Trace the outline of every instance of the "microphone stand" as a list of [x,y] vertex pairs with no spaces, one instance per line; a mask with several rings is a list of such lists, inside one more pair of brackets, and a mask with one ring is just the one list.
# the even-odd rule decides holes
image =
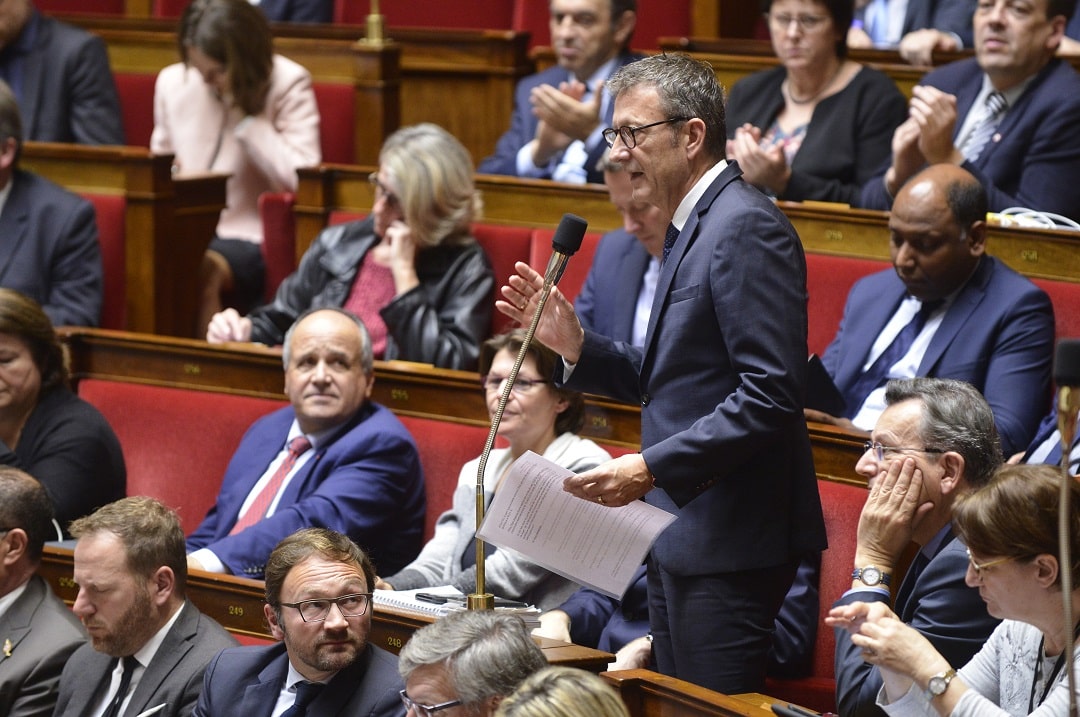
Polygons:
[[[476,529],[478,533],[485,514],[484,475],[502,417],[520,369],[532,341],[544,308],[550,295],[551,290],[562,274],[570,255],[556,250],[550,258],[545,273],[545,278],[536,310],[528,328],[511,371],[506,381],[480,458],[475,487]],[[467,595],[466,604],[469,610],[494,610],[494,595],[486,591],[485,560],[485,542],[477,535],[476,540],[476,589],[474,594]]]
[[1076,621],[1072,603],[1073,586],[1071,546],[1069,531],[1072,514],[1070,484],[1074,480],[1069,469],[1071,447],[1076,436],[1078,413],[1080,409],[1080,387],[1076,386],[1077,380],[1071,373],[1075,373],[1075,359],[1080,358],[1080,339],[1058,342],[1055,360],[1055,377],[1059,383],[1057,407],[1059,431],[1062,445],[1061,470],[1062,478],[1059,505],[1059,543],[1060,563],[1059,570],[1062,584],[1064,625],[1070,637],[1066,639],[1063,653],[1069,697],[1069,716],[1078,716],[1073,662],[1075,649],[1074,641]]

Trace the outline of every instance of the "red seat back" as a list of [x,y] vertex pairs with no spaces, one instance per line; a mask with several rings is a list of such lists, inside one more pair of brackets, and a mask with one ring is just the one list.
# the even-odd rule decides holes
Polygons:
[[885,261],[842,257],[820,254],[806,253],[808,301],[808,352],[821,355],[834,337],[840,324],[849,291],[856,281],[865,276],[889,267]]
[[488,432],[488,427],[462,424],[439,420],[406,416],[398,416],[416,441],[424,474],[427,504],[424,536],[425,542],[432,537],[436,521],[441,514],[450,508],[462,466],[469,461],[481,455]]
[[[510,29],[514,0],[471,0],[465,7],[460,3],[439,3],[428,0],[398,0],[389,3],[384,0],[378,5],[388,27],[418,27],[452,29]],[[335,0],[334,19],[335,23],[364,24],[370,9],[370,2],[366,0]]]
[[51,15],[56,14],[84,14],[107,15],[122,15],[126,14],[125,0],[95,0],[91,3],[84,0],[35,0],[34,5],[40,12]]
[[280,283],[296,269],[296,230],[293,210],[295,194],[285,192],[266,192],[260,195],[258,207],[263,231],[263,241],[261,249],[265,265],[264,302],[272,301]]
[[[583,286],[602,234],[597,232],[586,232],[578,251],[569,259],[563,275],[557,285],[566,298],[573,302]],[[529,263],[531,267],[539,272],[543,272],[552,253],[552,239],[556,230],[548,228],[535,229],[532,235]]]
[[176,510],[179,514],[185,534],[193,532],[215,501],[226,468],[243,435],[256,419],[285,405],[285,401],[95,379],[83,379],[78,384],[78,394],[101,412],[115,431],[123,450],[127,472],[127,495],[150,495]]
[[154,126],[153,109],[153,101],[156,78],[155,74],[123,73],[114,73],[114,79],[119,98],[126,144],[130,146],[148,147]]
[[313,82],[313,89],[320,116],[320,144],[323,163],[355,164],[355,90],[351,85],[338,83]]
[[190,4],[191,0],[154,0],[153,4],[152,13],[153,17],[166,18],[177,18],[181,16],[186,7]]
[[1055,332],[1058,339],[1080,337],[1080,283],[1035,278],[1031,280],[1049,295],[1053,305],[1055,318]]
[[[491,264],[495,279],[496,297],[500,296],[498,290],[508,279],[514,271],[514,264],[518,261],[529,261],[532,228],[483,224],[473,224],[473,234],[484,250]],[[492,316],[491,336],[504,333],[514,327],[514,322],[495,309]]]
[[126,288],[125,223],[126,197],[119,195],[88,194],[83,196],[94,205],[103,269],[103,300],[99,326],[103,328],[121,330],[126,329]]

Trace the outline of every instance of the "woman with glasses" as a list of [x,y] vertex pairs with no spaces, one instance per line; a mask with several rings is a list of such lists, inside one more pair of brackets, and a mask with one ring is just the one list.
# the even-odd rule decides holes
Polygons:
[[[511,464],[528,450],[578,474],[610,459],[609,454],[594,443],[575,434],[584,422],[584,400],[580,393],[554,387],[551,381],[558,359],[552,350],[534,341],[526,355],[502,417],[498,435],[507,447],[492,450],[484,475],[485,501],[489,504]],[[376,588],[403,590],[452,584],[465,594],[475,590],[475,488],[480,459],[474,459],[463,466],[450,510],[439,516],[433,538],[425,545],[417,559],[396,574],[377,581]],[[559,606],[578,586],[569,580],[536,565],[513,550],[497,549],[488,543],[485,565],[486,588],[496,595],[533,604],[544,611]],[[489,412],[494,414],[524,337],[522,329],[487,340],[483,345],[480,358],[482,385]]]
[[472,160],[462,143],[434,123],[401,128],[386,139],[380,153],[379,170],[370,177],[374,192],[373,212],[366,219],[330,227],[319,234],[302,259],[299,268],[282,282],[273,301],[243,317],[230,308],[214,316],[207,329],[208,342],[252,341],[269,345],[282,344],[286,330],[307,308],[340,306],[361,318],[371,334],[375,358],[430,363],[441,368],[475,369],[480,342],[490,333],[494,277],[486,256],[471,234],[471,224],[480,211],[480,200],[474,186]]
[[884,74],[847,59],[846,28],[850,25],[853,10],[851,0],[765,0],[764,7],[775,53],[781,61],[778,67],[753,74],[733,86],[726,107],[727,159],[737,161],[746,179],[775,198],[794,201],[813,200],[857,204],[861,187],[890,157],[892,132],[907,118],[906,101],[891,79]]
[[[1038,465],[1001,467],[990,483],[960,500],[954,510],[954,529],[968,547],[969,565],[965,581],[985,600],[989,614],[1003,620],[980,651],[963,667],[951,665],[922,634],[901,622],[883,602],[863,608],[858,603],[832,610],[825,623],[850,631],[852,643],[862,648],[864,659],[880,667],[884,684],[876,702],[890,715],[1064,715],[1069,714],[1064,649],[1080,635],[1080,590],[1075,585],[1080,576],[1080,482],[1069,480],[1071,506],[1068,529],[1071,543],[1071,565],[1062,566],[1058,538],[1058,513],[1062,477],[1054,467]],[[1069,570],[1074,585],[1069,595],[1063,594],[1062,570]],[[1065,623],[1063,601],[1071,603],[1073,624]]]

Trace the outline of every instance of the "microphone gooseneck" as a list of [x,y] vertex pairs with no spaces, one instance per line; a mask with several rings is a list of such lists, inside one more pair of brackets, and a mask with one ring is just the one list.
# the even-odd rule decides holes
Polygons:
[[[1059,552],[1062,566],[1072,566],[1070,528],[1072,511],[1069,484],[1073,479],[1069,470],[1071,448],[1076,435],[1078,413],[1080,409],[1080,339],[1059,340],[1056,347],[1054,365],[1054,381],[1058,388],[1057,403],[1057,418],[1062,447],[1061,472],[1062,476],[1061,497],[1059,504]],[[1064,625],[1071,626],[1076,624],[1071,598],[1073,590],[1072,571],[1064,568],[1060,573],[1063,596],[1063,609]],[[1075,674],[1073,669],[1066,669],[1069,703],[1068,714],[1074,717],[1078,714],[1076,696]],[[1073,666],[1074,641],[1067,638],[1063,655],[1065,665]]]
[[[537,327],[551,290],[561,277],[569,258],[579,249],[588,225],[585,219],[567,212],[563,217],[552,239],[553,252],[546,269],[544,283],[537,306],[511,371],[505,382],[495,414],[492,418],[489,433],[480,458],[475,485],[476,529],[478,533],[485,514],[484,475],[502,417],[522,364],[533,339]],[[466,597],[469,610],[494,610],[494,595],[486,591],[485,558],[484,541],[476,536],[476,592]]]

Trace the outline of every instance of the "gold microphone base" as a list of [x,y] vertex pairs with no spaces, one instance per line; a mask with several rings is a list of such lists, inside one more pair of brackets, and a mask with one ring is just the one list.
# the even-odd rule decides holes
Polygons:
[[489,593],[482,594],[469,594],[466,601],[467,609],[472,610],[480,610],[493,611],[495,606],[495,598],[493,594]]

